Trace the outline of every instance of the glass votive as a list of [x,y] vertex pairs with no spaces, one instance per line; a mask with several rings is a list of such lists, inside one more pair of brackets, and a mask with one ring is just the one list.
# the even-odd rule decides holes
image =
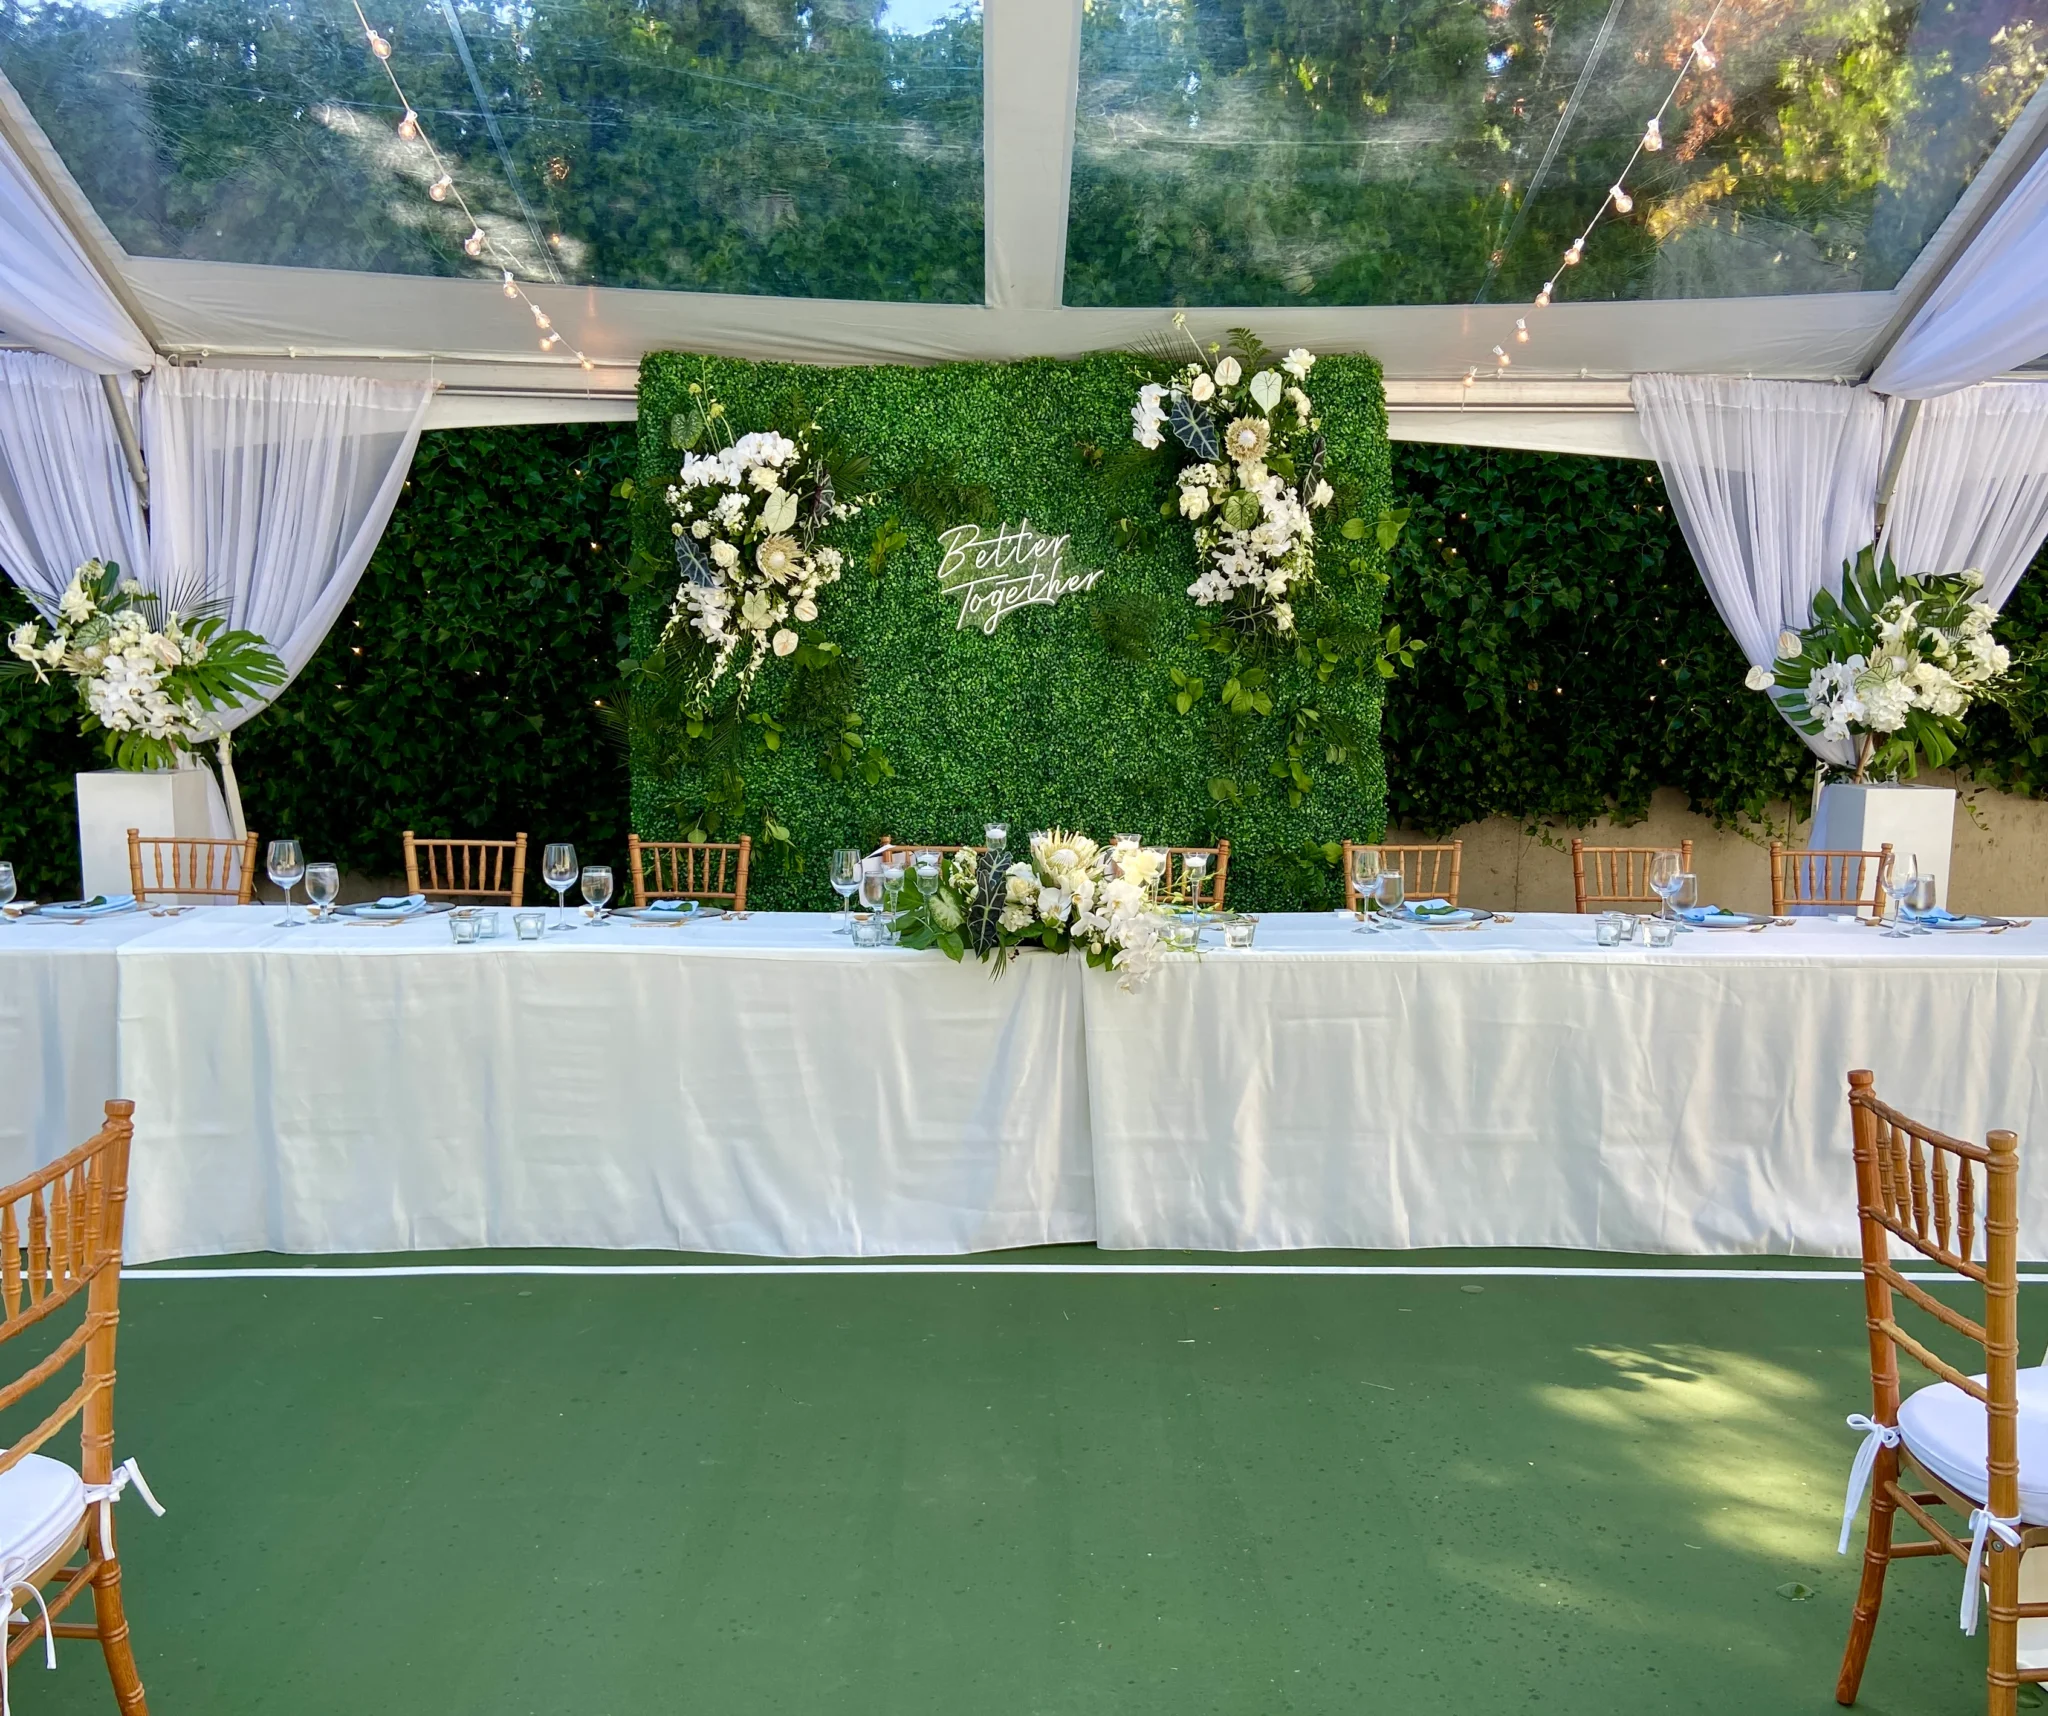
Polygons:
[[476,915],[479,928],[479,939],[496,939],[500,933],[499,914],[493,911],[479,909]]
[[1624,943],[1632,942],[1637,939],[1642,920],[1638,914],[1628,913],[1618,913],[1620,927],[1619,940]]
[[1659,918],[1652,918],[1644,921],[1643,927],[1648,945],[1653,948],[1668,948],[1673,945],[1677,927],[1675,921]]
[[1225,917],[1222,928],[1225,949],[1242,951],[1251,948],[1254,942],[1258,919],[1248,916],[1233,915]]
[[448,920],[452,939],[458,944],[473,944],[479,939],[480,927],[475,915],[458,910],[450,914]]
[[539,910],[523,910],[514,914],[515,934],[520,941],[541,941],[545,926],[545,914]]
[[1596,920],[1596,942],[1601,947],[1615,947],[1623,941],[1623,915],[1616,912],[1602,912]]
[[854,946],[860,948],[874,948],[888,945],[890,936],[889,927],[879,912],[865,917],[857,917],[852,925],[851,938]]

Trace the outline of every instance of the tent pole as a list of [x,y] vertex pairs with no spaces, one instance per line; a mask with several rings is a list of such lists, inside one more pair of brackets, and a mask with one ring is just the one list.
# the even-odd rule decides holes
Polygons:
[[128,470],[137,492],[142,510],[147,514],[150,503],[148,476],[134,425],[129,413],[116,376],[103,373],[99,378],[103,388]]
[[1904,400],[1902,413],[1882,468],[1876,495],[1874,520],[1877,539],[1882,542],[1889,510],[1907,451],[1925,401],[1918,398]]

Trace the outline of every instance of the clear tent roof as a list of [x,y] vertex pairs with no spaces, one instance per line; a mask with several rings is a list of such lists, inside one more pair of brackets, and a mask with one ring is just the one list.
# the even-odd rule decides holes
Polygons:
[[[1277,337],[1375,350],[1394,377],[1458,377],[1557,281],[1520,373],[1621,375],[1645,366],[1860,375],[1909,280],[1997,153],[2044,118],[2048,0],[988,0],[811,0],[513,0],[211,0],[0,0],[0,69],[163,348],[290,356],[512,365],[588,388],[535,350],[513,307],[484,302],[509,270],[610,373],[661,343],[843,359],[1067,351],[1117,343],[1178,307],[1248,309]],[[390,68],[426,137],[404,137]],[[1591,223],[1581,262],[1562,259]]]

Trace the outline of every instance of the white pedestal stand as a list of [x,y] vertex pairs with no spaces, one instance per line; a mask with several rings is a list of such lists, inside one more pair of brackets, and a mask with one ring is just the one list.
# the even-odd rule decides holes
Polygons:
[[1894,784],[1860,786],[1846,783],[1830,783],[1823,788],[1808,845],[1815,850],[1875,850],[1888,841],[1894,849],[1895,865],[1902,869],[1918,858],[1922,873],[1936,876],[1936,903],[1946,909],[1957,793],[1953,789]]
[[209,768],[196,764],[162,772],[98,771],[76,775],[83,897],[131,891],[127,830],[133,827],[146,836],[225,837],[228,819],[216,779]]

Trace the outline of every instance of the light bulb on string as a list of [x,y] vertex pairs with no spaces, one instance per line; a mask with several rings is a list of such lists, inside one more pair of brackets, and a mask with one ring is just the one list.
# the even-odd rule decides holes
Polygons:
[[1555,285],[1555,281],[1546,281],[1536,297],[1535,302],[1538,307],[1547,307],[1551,304]]
[[409,141],[415,140],[419,134],[418,116],[415,110],[408,105],[405,110],[397,129],[400,138]]
[[452,180],[445,172],[428,187],[428,196],[437,203],[445,202],[452,190]]
[[1619,215],[1627,215],[1633,208],[1633,199],[1621,184],[1617,183],[1610,187],[1609,195],[1615,212]]
[[1693,44],[1693,60],[1702,70],[1713,71],[1717,64],[1717,59],[1708,46],[1704,35]]
[[1475,385],[1478,372],[1476,366],[1469,368],[1462,379],[1462,386],[1468,389]]
[[551,325],[550,318],[546,315],[539,305],[528,302],[538,329],[547,330]]
[[504,270],[502,289],[504,296],[508,299],[516,299],[519,294],[511,270]]
[[1584,251],[1584,241],[1583,238],[1574,241],[1563,257],[1564,265],[1569,266],[1577,266],[1581,262]]
[[389,61],[392,51],[391,44],[375,30],[371,29],[366,34],[372,53],[381,60]]
[[594,362],[581,352],[577,353],[581,369],[587,371],[594,370]]
[[1512,360],[1503,347],[1497,344],[1492,349],[1498,368],[1505,369],[1511,365]]
[[473,258],[480,256],[485,246],[486,236],[480,227],[476,227],[464,241],[463,247],[467,255]]
[[1515,325],[1515,338],[1518,343],[1527,343],[1530,337],[1526,318],[1517,318]]
[[1641,146],[1645,152],[1654,153],[1662,151],[1663,143],[1660,120],[1654,116],[1647,122]]

